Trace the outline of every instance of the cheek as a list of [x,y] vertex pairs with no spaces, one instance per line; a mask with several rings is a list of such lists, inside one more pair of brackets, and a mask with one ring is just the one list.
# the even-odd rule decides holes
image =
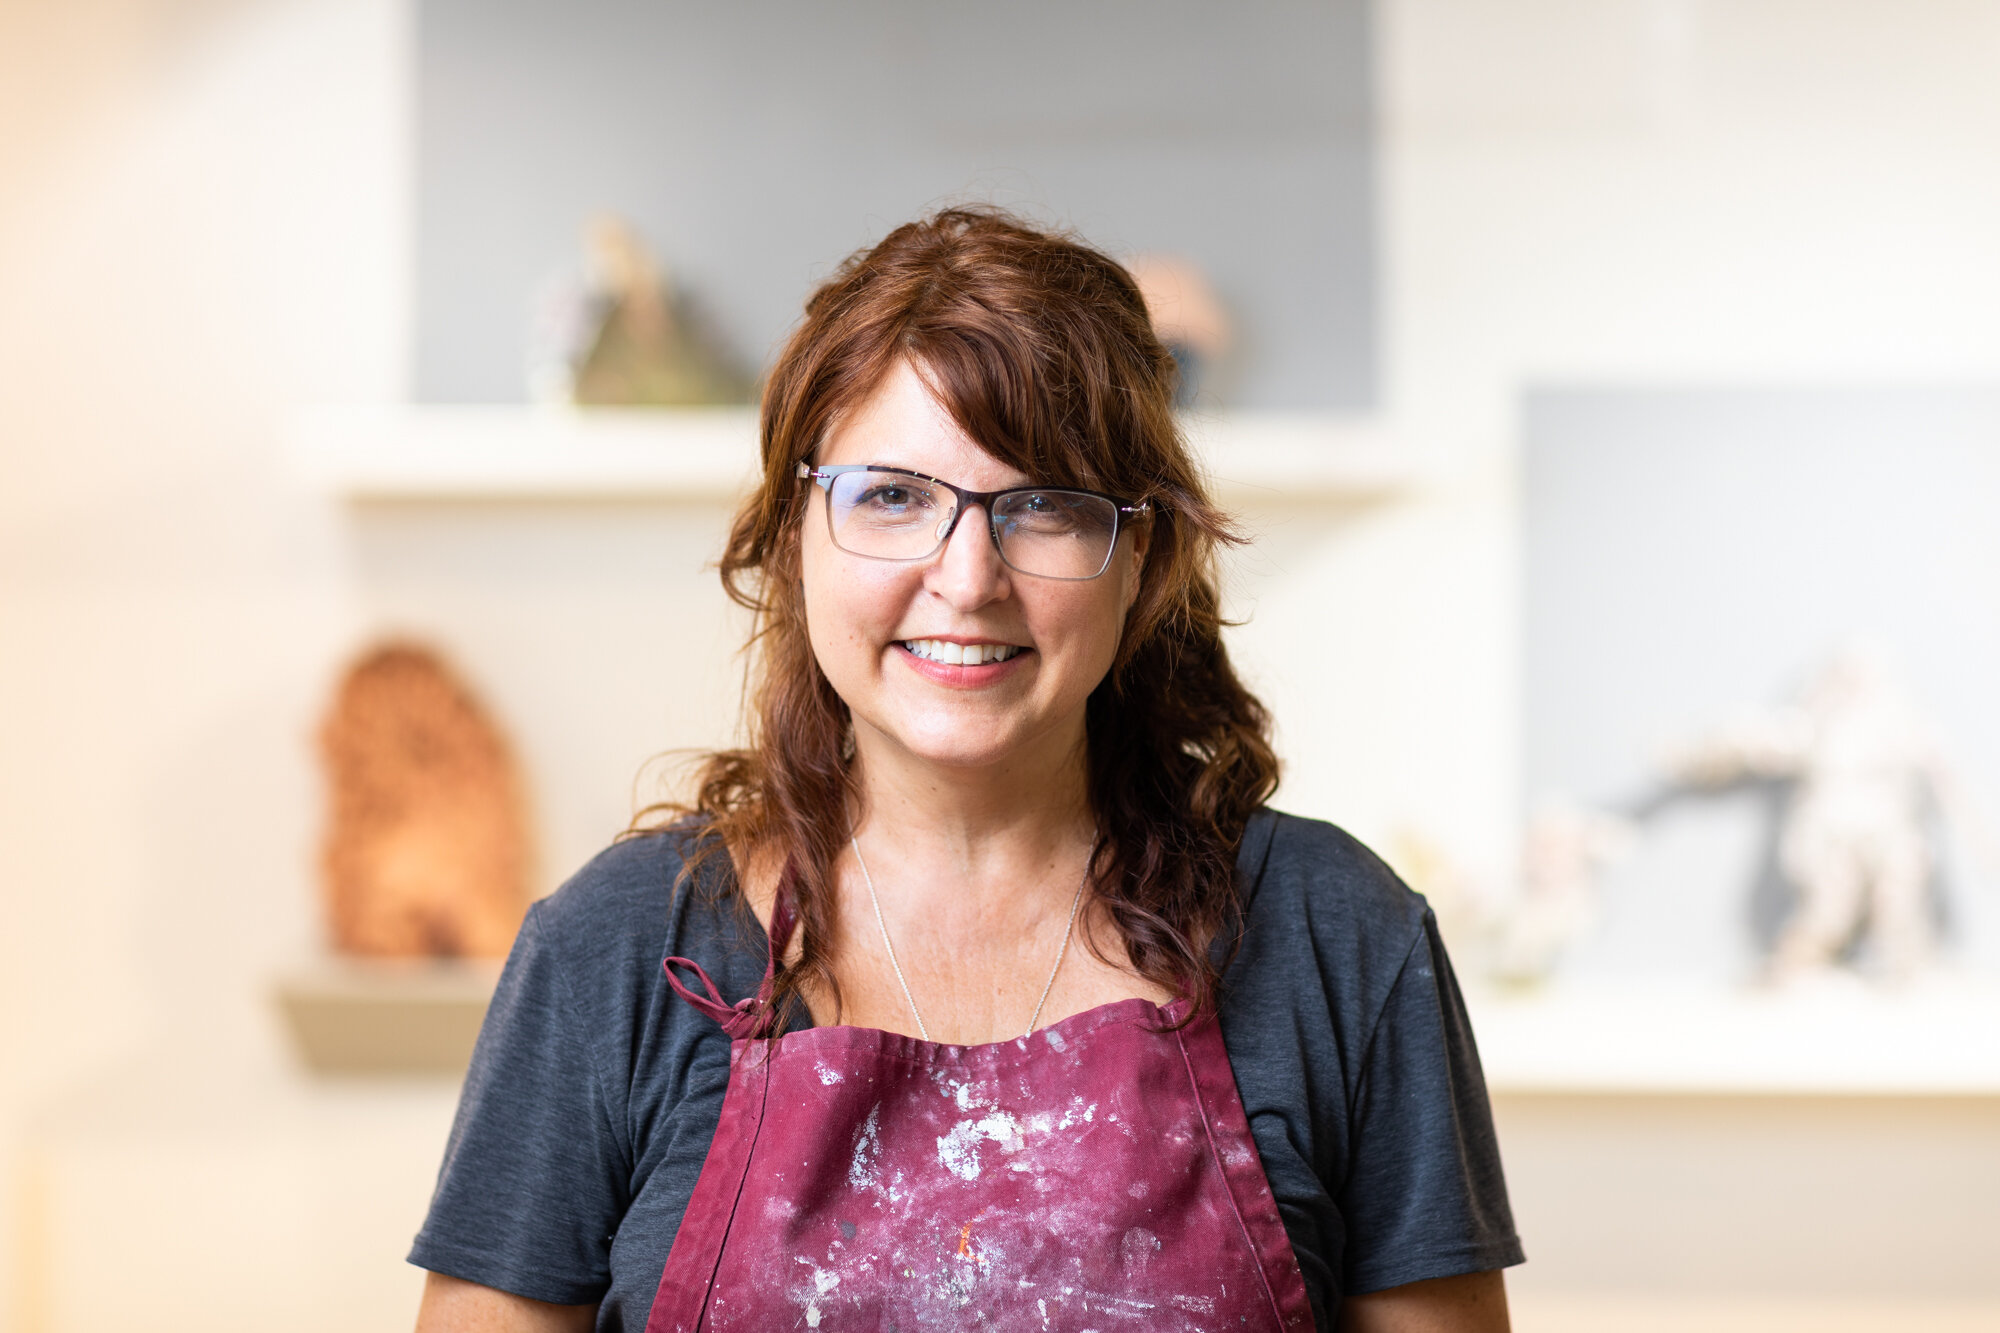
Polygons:
[[839,680],[842,663],[852,664],[860,657],[870,656],[889,635],[901,613],[905,592],[896,578],[883,578],[873,569],[854,570],[841,560],[838,553],[807,546],[801,557],[802,599],[809,640],[829,678]]
[[1072,683],[1076,688],[1086,693],[1098,684],[1115,660],[1125,614],[1124,589],[1117,583],[1109,583],[1103,593],[1078,599],[1064,606],[1049,608],[1048,625],[1063,627],[1056,632],[1063,656],[1073,663],[1079,678]]
[[842,649],[847,635],[841,631],[849,619],[847,608],[843,604],[843,586],[827,558],[827,554],[808,538],[800,554],[801,602],[806,623],[807,639],[822,671],[836,683],[842,678]]

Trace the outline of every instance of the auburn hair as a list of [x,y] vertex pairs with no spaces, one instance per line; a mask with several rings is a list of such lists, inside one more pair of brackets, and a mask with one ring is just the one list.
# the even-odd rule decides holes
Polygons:
[[769,375],[760,400],[761,485],[736,514],[719,570],[729,597],[752,612],[746,746],[701,757],[694,799],[645,812],[697,820],[690,870],[726,847],[784,869],[800,931],[799,953],[778,975],[778,995],[789,1003],[807,989],[840,997],[828,963],[837,866],[859,814],[849,710],[820,669],[809,641],[800,571],[800,526],[812,510],[809,484],[795,475],[840,421],[867,400],[899,361],[911,362],[959,426],[991,455],[1040,483],[1081,487],[1152,504],[1150,541],[1113,667],[1086,702],[1088,792],[1097,831],[1088,880],[1139,975],[1207,1006],[1241,923],[1234,859],[1248,820],[1277,787],[1268,713],[1236,676],[1224,647],[1215,558],[1219,545],[1241,540],[1207,497],[1172,411],[1177,365],[1156,336],[1138,288],[1121,265],[1072,236],[1039,229],[994,208],[955,207],[900,227],[842,264],[812,295]]

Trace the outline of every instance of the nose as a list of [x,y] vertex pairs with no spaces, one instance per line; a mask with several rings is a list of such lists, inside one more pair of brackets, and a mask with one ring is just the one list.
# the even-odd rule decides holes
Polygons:
[[926,575],[926,586],[957,609],[968,610],[1010,595],[1010,572],[1001,559],[984,506],[973,505],[959,513],[939,555],[931,562]]

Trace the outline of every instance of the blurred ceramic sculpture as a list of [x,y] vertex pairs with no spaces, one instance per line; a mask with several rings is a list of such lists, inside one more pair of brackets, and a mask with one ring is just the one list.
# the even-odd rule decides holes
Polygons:
[[1455,956],[1482,966],[1485,956],[1482,947],[1496,911],[1491,898],[1494,884],[1454,853],[1449,843],[1416,825],[1404,825],[1394,830],[1387,841],[1384,854],[1396,872],[1410,888],[1424,896]]
[[528,905],[529,848],[521,786],[509,749],[487,714],[453,673],[430,651],[410,644],[387,644],[370,651],[348,668],[319,736],[331,807],[323,858],[324,887],[334,946],[341,954],[379,957],[498,957],[506,954]]
[[1713,787],[1748,779],[1788,778],[1794,785],[1779,828],[1778,865],[1796,896],[1768,959],[1771,979],[1781,982],[1836,967],[1860,945],[1870,944],[1885,975],[1906,978],[1932,958],[1936,943],[1929,887],[1934,865],[1925,812],[1945,799],[1945,774],[1927,728],[1877,649],[1856,644],[1839,650],[1810,678],[1795,704],[1724,727],[1683,750],[1671,763],[1675,778],[1691,786]]
[[1570,800],[1552,797],[1541,802],[1529,820],[1521,846],[1519,892],[1493,926],[1490,969],[1498,979],[1517,984],[1540,980],[1552,973],[1565,950],[1588,932],[1598,919],[1600,877],[1605,868],[1626,854],[1636,840],[1635,826],[1623,817],[1587,808]]
[[1539,802],[1524,831],[1514,871],[1510,874],[1483,872],[1453,856],[1442,843],[1410,829],[1401,830],[1390,843],[1395,866],[1408,884],[1426,897],[1459,962],[1471,972],[1511,986],[1530,986],[1551,977],[1569,948],[1589,933],[1599,917],[1600,879],[1607,867],[1626,854],[1636,840],[1637,830],[1628,818],[1583,806],[1567,798],[1549,797]]
[[689,299],[676,293],[664,269],[629,225],[615,217],[599,217],[585,229],[585,276],[554,281],[543,293],[530,336],[530,394],[536,401],[605,406],[673,406],[744,403],[749,399],[752,381]]
[[1203,379],[1227,354],[1234,339],[1229,318],[1202,271],[1190,260],[1174,255],[1144,254],[1127,259],[1126,266],[1137,284],[1154,323],[1156,334],[1174,357],[1181,371],[1177,395],[1178,405],[1188,406],[1203,387]]

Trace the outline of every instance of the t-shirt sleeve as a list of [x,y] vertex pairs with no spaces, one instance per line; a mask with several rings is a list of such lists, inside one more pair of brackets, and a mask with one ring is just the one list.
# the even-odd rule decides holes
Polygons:
[[431,1208],[408,1259],[421,1267],[530,1298],[564,1304],[596,1303],[608,1288],[610,1242],[628,1202],[629,1152],[609,1111],[602,1073],[597,1069],[556,950],[545,934],[540,904],[523,924],[485,1018],[448,1142]]
[[1351,1293],[1375,1291],[1415,1281],[1495,1269],[1523,1262],[1513,1225],[1485,1085],[1465,1006],[1433,919],[1428,911],[1373,1029],[1354,1092],[1350,1166],[1339,1202],[1353,1240],[1345,1258],[1344,1290]]

